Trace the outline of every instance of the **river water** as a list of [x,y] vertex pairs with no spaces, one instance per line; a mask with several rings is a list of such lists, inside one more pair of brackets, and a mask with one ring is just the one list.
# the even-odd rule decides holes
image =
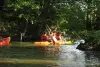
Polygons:
[[1,48],[0,51],[0,67],[100,67],[100,52],[98,51],[82,51],[75,48],[74,45],[63,45],[59,47],[59,50],[61,51],[57,52],[55,51],[53,47],[46,47],[46,49],[38,47],[11,47]]

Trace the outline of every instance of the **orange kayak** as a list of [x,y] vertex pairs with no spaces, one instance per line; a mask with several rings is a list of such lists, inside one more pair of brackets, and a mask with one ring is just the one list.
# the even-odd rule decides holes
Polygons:
[[[49,46],[53,45],[53,42],[34,42],[34,45],[37,46]],[[56,42],[57,46],[58,45],[68,44],[68,45],[72,44],[72,41],[68,41],[64,42]]]
[[5,46],[9,45],[11,38],[9,37],[5,37],[7,38],[3,38],[1,42],[0,40],[0,46]]

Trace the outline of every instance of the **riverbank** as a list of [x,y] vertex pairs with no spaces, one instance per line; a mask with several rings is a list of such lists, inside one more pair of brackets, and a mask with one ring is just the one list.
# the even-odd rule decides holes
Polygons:
[[80,44],[77,48],[77,49],[85,51],[100,51],[100,45],[94,46],[92,44],[92,46],[84,44]]

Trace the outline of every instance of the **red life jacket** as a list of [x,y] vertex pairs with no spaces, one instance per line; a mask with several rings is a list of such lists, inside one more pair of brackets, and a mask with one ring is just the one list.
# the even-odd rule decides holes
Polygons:
[[41,41],[47,41],[47,36],[43,35],[41,37]]
[[56,34],[56,39],[59,40],[60,39],[58,34],[57,36]]

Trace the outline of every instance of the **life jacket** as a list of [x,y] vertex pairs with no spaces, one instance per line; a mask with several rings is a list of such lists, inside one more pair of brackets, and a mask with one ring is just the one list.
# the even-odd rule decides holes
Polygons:
[[43,35],[41,37],[41,41],[47,41],[47,36]]
[[59,35],[56,35],[56,39],[59,40],[60,40]]

